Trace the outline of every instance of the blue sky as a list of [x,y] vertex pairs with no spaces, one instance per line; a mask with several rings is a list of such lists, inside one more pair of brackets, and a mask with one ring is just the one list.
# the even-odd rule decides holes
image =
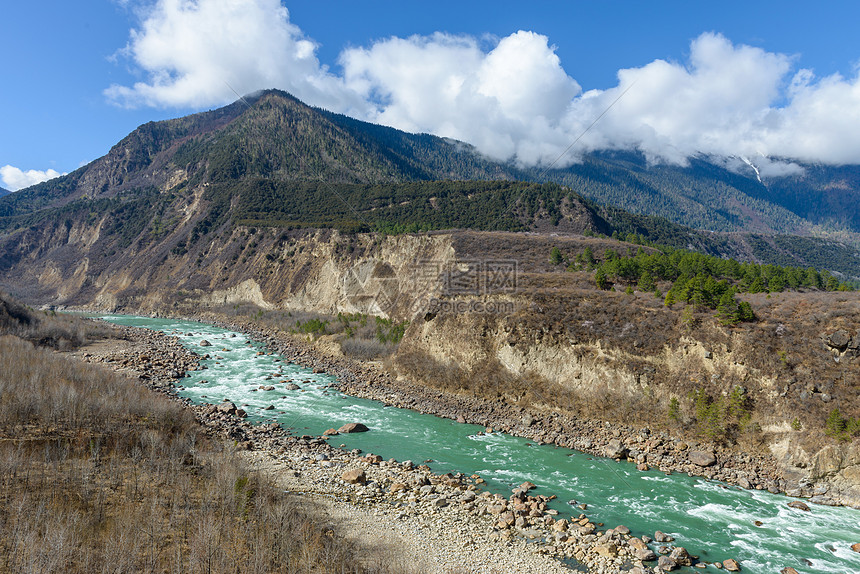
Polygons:
[[459,2],[309,1],[281,3],[277,0],[119,0],[99,2],[7,2],[0,25],[4,79],[0,97],[0,186],[13,189],[49,175],[68,172],[100,156],[139,124],[221,106],[241,94],[268,87],[287,89],[309,103],[412,131],[425,131],[470,141],[488,156],[532,164],[550,161],[623,93],[620,100],[582,142],[582,151],[603,148],[638,148],[654,160],[681,163],[693,153],[744,158],[775,175],[793,172],[792,160],[860,164],[860,42],[855,32],[860,13],[856,3],[760,2]]

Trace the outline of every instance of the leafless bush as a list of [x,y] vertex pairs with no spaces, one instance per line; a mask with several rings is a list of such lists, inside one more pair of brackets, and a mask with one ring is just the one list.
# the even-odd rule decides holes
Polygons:
[[351,338],[343,339],[340,343],[341,350],[348,357],[361,360],[372,360],[386,357],[392,354],[394,345],[382,343],[375,339],[368,339]]
[[0,291],[0,334],[10,334],[32,342],[35,344],[60,350],[66,350],[77,347],[89,341],[103,338],[113,331],[109,326],[93,322],[81,317],[71,315],[57,314],[52,311],[35,311],[17,302]]

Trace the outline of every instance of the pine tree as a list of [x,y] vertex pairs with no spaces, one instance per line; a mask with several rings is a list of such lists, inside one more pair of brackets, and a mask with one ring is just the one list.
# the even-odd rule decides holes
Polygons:
[[602,290],[605,290],[609,288],[609,282],[605,273],[602,268],[598,268],[595,274],[595,282],[597,287]]
[[723,325],[732,326],[740,322],[739,311],[739,304],[734,295],[733,289],[725,292],[721,298],[717,307],[717,314],[719,322]]

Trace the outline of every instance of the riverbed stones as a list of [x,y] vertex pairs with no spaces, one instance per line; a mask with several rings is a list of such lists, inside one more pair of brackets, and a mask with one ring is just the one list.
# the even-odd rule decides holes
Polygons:
[[798,574],[797,570],[791,567],[786,567],[780,570],[780,574]]
[[665,543],[674,541],[673,537],[662,532],[663,531],[656,531],[654,536],[654,540],[659,543]]
[[650,548],[647,547],[643,548],[634,550],[634,555],[638,560],[643,561],[652,561],[657,559],[657,555]]
[[851,545],[851,550],[855,552],[860,553],[860,543],[856,543]]
[[628,451],[626,447],[622,443],[619,439],[612,438],[614,439],[609,440],[605,449],[605,456],[612,458],[621,458],[625,457]]
[[730,558],[723,561],[723,566],[727,571],[732,572],[737,572],[741,571],[741,567],[738,561]]
[[700,467],[708,467],[713,466],[716,462],[716,457],[712,451],[696,450],[689,453],[688,458],[692,464],[694,464]]
[[217,412],[224,414],[235,414],[237,410],[236,406],[233,402],[225,400],[224,402],[220,403],[217,407]]
[[356,423],[354,422],[345,424],[338,429],[337,429],[339,433],[344,434],[366,432],[369,430],[368,427],[361,423]]
[[660,556],[658,559],[658,567],[663,571],[673,571],[679,568],[678,564],[669,556]]
[[800,510],[807,512],[810,512],[810,508],[807,504],[799,500],[795,500],[788,503],[788,507]]
[[208,347],[212,346],[212,343],[205,339],[198,344],[202,347]]
[[669,557],[677,564],[681,566],[690,566],[692,563],[692,558],[684,547],[677,547],[673,548],[669,555]]
[[366,480],[367,480],[365,472],[363,469],[352,469],[343,473],[341,477],[344,481],[350,484],[365,484]]

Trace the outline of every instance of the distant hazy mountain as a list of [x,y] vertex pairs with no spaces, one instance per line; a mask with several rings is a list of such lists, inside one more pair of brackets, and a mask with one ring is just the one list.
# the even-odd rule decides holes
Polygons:
[[0,188],[0,197],[1,197],[10,193],[12,193],[11,192],[1,187]]
[[[703,159],[693,160],[689,167],[649,166],[638,153],[593,153],[580,164],[547,173],[487,160],[467,144],[424,134],[412,134],[312,108],[281,91],[266,91],[213,111],[142,125],[114,146],[108,154],[75,171],[0,199],[0,272],[22,261],[36,261],[47,245],[72,241],[87,229],[94,241],[77,255],[95,266],[97,247],[103,256],[131,257],[145,246],[159,246],[158,253],[183,254],[205,237],[226,233],[234,225],[293,227],[335,227],[347,231],[387,231],[458,228],[639,234],[658,242],[764,262],[819,267],[860,277],[860,260],[855,249],[842,243],[860,229],[859,167],[833,168],[809,166],[804,176],[760,183],[754,172],[738,174]],[[540,178],[562,184],[536,185],[521,182]]]

